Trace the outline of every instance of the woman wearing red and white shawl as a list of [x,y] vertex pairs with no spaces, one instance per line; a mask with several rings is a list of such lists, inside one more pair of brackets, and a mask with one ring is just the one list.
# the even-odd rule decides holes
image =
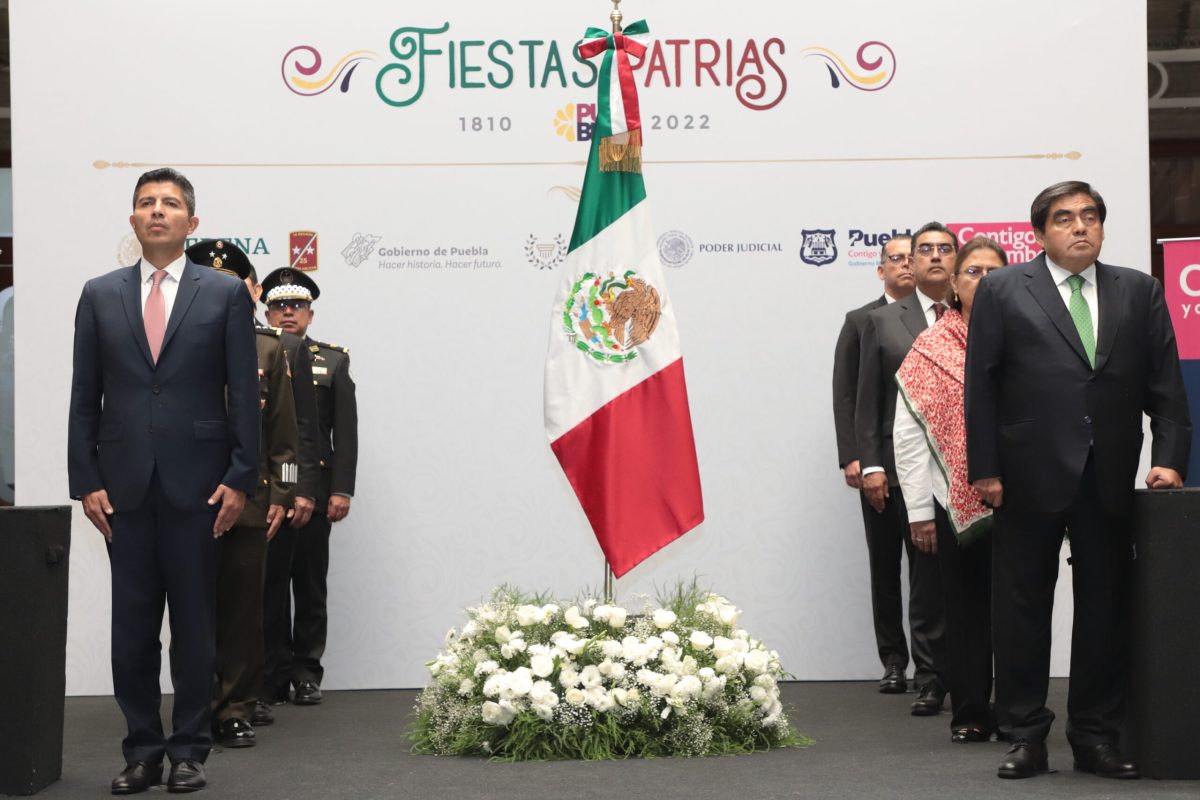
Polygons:
[[1004,250],[987,237],[978,236],[959,249],[952,284],[951,309],[918,336],[896,376],[899,391],[893,435],[897,469],[915,547],[937,554],[946,606],[946,673],[952,708],[952,742],[959,743],[988,741],[996,728],[991,703],[993,677],[991,631],[991,509],[984,506],[967,479],[964,397],[964,373],[968,324],[976,287],[987,273],[1008,264]]

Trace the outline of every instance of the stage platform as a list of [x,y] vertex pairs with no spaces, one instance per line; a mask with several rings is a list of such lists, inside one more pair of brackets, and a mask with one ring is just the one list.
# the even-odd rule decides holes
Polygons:
[[[795,798],[883,799],[992,798],[1190,798],[1200,797],[1200,782],[1106,780],[1074,772],[1065,734],[1066,681],[1052,683],[1051,706],[1059,713],[1050,742],[1050,761],[1059,773],[1021,781],[1000,781],[994,771],[1007,747],[1002,743],[952,745],[949,740],[949,715],[916,719],[907,712],[913,695],[882,695],[865,682],[812,682],[784,684],[783,694],[800,729],[816,741],[812,747],[725,758],[504,764],[472,759],[413,755],[404,737],[416,691],[329,691],[319,707],[278,706],[276,725],[259,729],[258,747],[214,752],[207,761],[209,787],[200,797],[307,800],[402,798],[406,800],[540,800],[544,798],[686,798],[692,800]],[[119,744],[125,725],[112,697],[80,697],[66,700],[63,778],[37,795],[48,800],[107,797],[109,780],[122,768]],[[160,787],[150,795],[166,795]]]

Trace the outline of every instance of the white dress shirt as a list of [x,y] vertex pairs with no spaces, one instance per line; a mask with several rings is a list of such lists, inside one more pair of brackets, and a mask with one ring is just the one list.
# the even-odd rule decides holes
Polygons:
[[924,431],[911,412],[903,396],[898,396],[894,421],[893,440],[896,470],[910,523],[934,520],[934,500],[946,509],[948,490],[947,479],[936,462]]
[[[1081,293],[1089,308],[1092,321],[1093,340],[1098,342],[1099,320],[1099,309],[1096,282],[1096,266],[1094,262],[1078,274],[1085,280],[1081,288]],[[1047,255],[1046,263],[1052,279],[1056,285],[1069,312],[1071,289],[1067,281],[1070,276],[1075,274],[1057,265]]]
[[[186,261],[185,256],[181,255],[178,259],[172,262],[165,268],[166,274],[160,282],[160,289],[163,295],[165,314],[165,322],[169,322],[181,277]],[[145,304],[153,285],[152,275],[156,270],[154,266],[143,258],[140,262],[141,284],[141,307],[144,319]]]

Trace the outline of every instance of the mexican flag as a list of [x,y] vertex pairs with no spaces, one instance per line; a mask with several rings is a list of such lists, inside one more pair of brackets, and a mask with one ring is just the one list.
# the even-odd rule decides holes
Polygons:
[[636,53],[635,32],[645,32],[645,23],[633,23],[621,35],[590,29],[579,50],[590,57],[602,54],[596,124],[563,280],[553,306],[545,378],[545,425],[550,444],[576,494],[615,576],[620,577],[646,558],[703,521],[703,505],[677,325],[666,287],[640,169],[640,121],[627,52]]

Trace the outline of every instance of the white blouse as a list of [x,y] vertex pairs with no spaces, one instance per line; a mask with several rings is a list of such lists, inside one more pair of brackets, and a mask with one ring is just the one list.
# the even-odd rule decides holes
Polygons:
[[936,462],[924,431],[910,410],[902,394],[898,393],[894,420],[893,437],[896,470],[906,508],[909,523],[933,520],[935,499],[943,508],[947,507],[948,486],[945,476]]

